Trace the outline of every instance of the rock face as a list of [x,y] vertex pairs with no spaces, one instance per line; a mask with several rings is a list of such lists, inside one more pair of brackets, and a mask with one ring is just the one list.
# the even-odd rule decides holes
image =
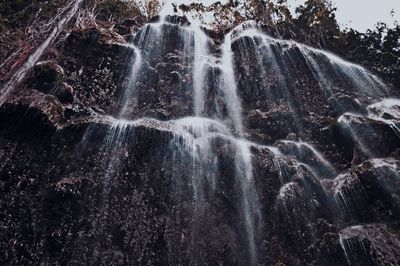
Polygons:
[[0,108],[0,223],[0,264],[8,265],[209,265],[399,265],[400,249],[400,100],[396,100],[397,92],[364,68],[344,61],[329,53],[290,41],[275,39],[265,34],[253,23],[245,23],[232,30],[221,40],[188,23],[184,18],[168,17],[142,26],[128,42],[96,28],[72,32],[65,41],[57,59],[40,62]]

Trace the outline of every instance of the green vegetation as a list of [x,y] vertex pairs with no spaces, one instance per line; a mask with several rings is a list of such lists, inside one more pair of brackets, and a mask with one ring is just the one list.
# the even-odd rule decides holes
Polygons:
[[223,5],[219,1],[207,7],[200,4],[181,5],[179,8],[184,12],[194,12],[200,13],[209,12],[213,12],[216,23],[215,28],[226,29],[246,20],[255,20],[260,22],[276,37],[295,40],[316,47],[329,50],[351,61],[359,63],[374,71],[388,82],[392,83],[395,87],[400,88],[400,25],[397,21],[393,26],[378,22],[375,29],[371,29],[364,33],[360,33],[353,29],[340,29],[335,13],[336,9],[328,0],[308,0],[302,5],[296,8],[295,14],[291,14],[287,6],[287,0],[250,0],[242,2],[232,0]]
[[[308,0],[302,5],[297,8],[295,14],[291,14],[287,6],[287,0],[255,0],[239,1],[231,0],[224,4],[218,1],[209,6],[197,3],[178,6],[183,12],[194,12],[201,20],[203,12],[212,12],[214,16],[214,27],[218,30],[226,30],[246,20],[255,20],[260,22],[276,37],[291,39],[317,47],[329,50],[349,60],[362,64],[377,73],[387,81],[400,88],[400,26],[397,22],[392,26],[382,23],[378,23],[376,28],[369,30],[365,33],[360,33],[353,29],[340,29],[335,16],[336,8],[326,0]],[[0,31],[5,32],[27,32],[26,28],[31,25],[34,21],[39,22],[31,28],[35,29],[53,18],[59,8],[66,4],[68,0],[54,0],[50,1],[44,0],[0,0]],[[140,16],[149,18],[158,14],[160,7],[160,1],[156,0],[141,1],[129,0],[89,0],[84,2],[84,9],[93,10],[97,20],[112,20],[116,22]]]

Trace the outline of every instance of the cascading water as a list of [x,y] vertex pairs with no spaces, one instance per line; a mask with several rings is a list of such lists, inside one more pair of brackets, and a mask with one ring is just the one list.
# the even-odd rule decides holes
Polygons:
[[234,73],[233,62],[232,41],[232,34],[228,34],[225,38],[222,50],[223,50],[222,63],[221,67],[223,74],[221,87],[223,88],[224,97],[231,119],[232,119],[233,127],[238,135],[242,138],[243,132],[243,128],[241,114],[242,111],[240,102],[238,98],[236,82]]
[[[376,146],[371,147],[370,138],[376,134],[380,134],[375,129],[384,125],[391,129],[395,136],[395,138],[400,136],[399,126],[400,122],[400,112],[399,114],[400,102],[398,99],[386,99],[369,105],[366,109],[366,114],[352,113],[343,113],[337,120],[338,125],[345,130],[349,132],[352,140],[355,144],[356,148],[362,151],[367,157],[374,157],[379,150]],[[377,145],[385,146],[385,143],[377,143]],[[390,141],[391,139],[386,140]]]
[[142,57],[140,52],[139,49],[132,45],[133,46],[128,46],[133,49],[134,49],[134,55],[135,53],[134,61],[131,68],[129,76],[127,87],[124,91],[121,99],[122,105],[121,110],[119,116],[123,118],[125,114],[126,116],[127,109],[131,98],[133,97],[134,91],[136,84],[136,80],[140,70],[140,68],[142,64]]
[[[229,33],[225,38],[222,50],[222,58],[215,66],[221,70],[222,74],[219,90],[222,92],[228,111],[228,115],[232,124],[233,133],[241,137],[237,140],[225,126],[219,126],[217,132],[234,143],[236,152],[235,161],[236,169],[235,174],[240,187],[241,202],[239,203],[244,220],[247,237],[249,252],[252,262],[255,263],[256,257],[255,234],[256,219],[260,218],[258,203],[255,188],[254,190],[250,145],[242,139],[243,135],[243,123],[241,117],[241,105],[238,97],[233,64],[233,55],[231,47],[232,36]],[[194,114],[197,116],[203,114],[205,100],[204,82],[206,78],[207,69],[210,65],[209,60],[219,61],[210,55],[207,48],[208,38],[197,26],[194,32],[193,92]],[[194,118],[185,121],[190,123],[190,127],[195,135],[194,147],[204,146],[192,156],[199,158],[198,154],[205,159],[213,156],[209,147],[211,145],[209,136],[213,129],[212,125],[217,122],[211,120],[204,123],[204,119]],[[199,192],[195,192],[195,200]],[[195,173],[197,179],[200,173]],[[202,139],[200,143],[198,139]],[[197,127],[200,131],[195,129]]]
[[[262,223],[262,215],[253,175],[252,148],[268,150],[272,155],[275,165],[278,169],[281,186],[277,201],[283,204],[287,217],[291,219],[306,209],[295,203],[297,195],[309,190],[320,200],[329,197],[330,190],[314,183],[325,178],[333,178],[337,170],[314,147],[306,143],[284,140],[277,142],[275,146],[262,146],[248,141],[244,138],[246,134],[242,119],[242,106],[235,73],[235,57],[239,56],[231,48],[238,43],[241,57],[249,56],[250,50],[254,49],[258,65],[260,86],[268,83],[264,75],[271,65],[277,75],[282,92],[282,96],[293,102],[293,97],[286,73],[293,72],[296,67],[292,52],[299,52],[326,94],[332,97],[333,91],[329,74],[334,73],[344,79],[350,80],[356,87],[366,93],[373,93],[372,88],[379,87],[385,89],[381,82],[374,76],[361,67],[346,62],[329,53],[290,41],[278,40],[263,34],[254,22],[242,24],[226,35],[221,47],[221,56],[211,54],[210,47],[212,41],[199,26],[180,25],[169,22],[168,17],[164,17],[161,21],[145,25],[133,39],[134,58],[130,71],[127,85],[122,94],[119,115],[120,119],[111,118],[111,124],[105,138],[105,146],[125,150],[124,144],[131,135],[133,128],[144,121],[162,125],[175,136],[170,146],[179,161],[185,160],[186,155],[190,156],[192,198],[194,206],[194,220],[201,216],[202,209],[218,190],[218,179],[220,175],[218,166],[220,159],[215,146],[219,138],[232,146],[235,153],[233,161],[235,165],[234,174],[238,201],[236,203],[245,235],[245,244],[250,264],[257,264],[258,259],[257,234]],[[165,52],[161,52],[164,41],[170,40],[172,35],[179,36],[183,52],[179,64],[182,69],[181,76],[192,76],[190,85],[192,105],[192,115],[164,122],[155,120],[146,120],[129,121],[121,119],[136,117],[136,111],[142,100],[137,86],[151,87],[150,81],[146,80],[143,65],[150,62],[156,63]],[[218,84],[215,102],[215,110],[205,109],[209,101],[207,84],[211,69],[219,69],[219,76],[210,78]],[[119,152],[110,162],[109,171],[118,171],[118,165],[125,155]],[[196,263],[198,238],[195,225],[192,234],[193,263]],[[335,189],[332,196],[341,205],[346,197]],[[375,110],[374,115],[381,120],[384,112],[373,104],[368,110]],[[333,187],[337,187],[343,178],[339,176],[335,179]],[[301,188],[298,182],[306,184],[310,188]],[[228,110],[224,115],[217,110]],[[396,117],[397,112],[388,112]],[[306,180],[310,174],[314,179]],[[397,124],[390,122],[395,129]],[[291,102],[293,108],[297,105]],[[179,179],[177,172],[175,178]],[[107,173],[109,177],[113,174]]]
[[207,68],[209,65],[210,56],[208,48],[208,38],[203,31],[199,27],[195,27],[193,32],[194,36],[193,38],[194,44],[194,50],[193,73],[193,96],[194,112],[195,116],[200,116],[204,113],[205,101],[204,83],[205,81]]
[[[0,110],[0,125],[18,124],[5,118],[10,114],[17,114],[27,119],[10,131],[0,126],[0,150],[2,179],[0,189],[11,188],[5,199],[14,209],[0,203],[0,208],[17,222],[4,221],[1,237],[10,233],[9,241],[0,243],[7,251],[5,257],[22,254],[13,264],[196,265],[359,265],[373,265],[385,262],[399,265],[400,249],[395,248],[399,230],[400,205],[399,194],[400,101],[393,98],[395,94],[374,75],[360,66],[347,62],[328,52],[292,41],[273,38],[254,22],[246,22],[230,30],[225,36],[179,17],[164,16],[140,27],[129,39],[129,44],[115,43],[93,29],[71,34],[57,64],[40,64],[24,86],[35,89],[18,90]],[[72,101],[64,104],[39,89],[43,86],[51,87],[46,79],[35,78],[43,72],[57,73],[55,85],[69,83]],[[31,188],[24,197],[18,197],[25,188]],[[32,216],[32,227],[24,221]],[[38,231],[38,224],[47,225]]]
[[[356,88],[364,93],[374,96],[385,96],[388,87],[377,77],[362,67],[346,61],[328,52],[314,48],[292,41],[276,39],[265,34],[254,26],[251,28],[243,31],[236,37],[236,41],[240,41],[243,48],[247,45],[245,38],[250,38],[251,44],[247,48],[258,50],[261,54],[261,58],[257,61],[263,65],[263,56],[271,59],[272,67],[279,73],[278,77],[284,80],[285,76],[281,71],[292,72],[298,58],[293,58],[297,52],[303,57],[307,65],[315,75],[318,80],[321,84],[321,89],[326,91],[327,94],[332,94],[332,87],[333,77],[347,82],[351,82]],[[281,82],[285,83],[288,81],[282,80]]]
[[[125,158],[126,143],[141,120],[131,121],[125,119],[135,117],[135,111],[141,100],[138,89],[138,84],[149,82],[144,79],[145,71],[143,67],[144,63],[160,60],[162,41],[170,39],[169,34],[178,34],[181,39],[183,53],[181,63],[184,67],[188,64],[192,69],[192,89],[193,115],[165,122],[174,134],[172,149],[177,149],[179,156],[183,158],[188,153],[191,158],[192,175],[191,186],[193,191],[194,211],[194,217],[196,218],[203,202],[207,202],[215,191],[218,175],[218,156],[213,147],[215,139],[222,139],[234,148],[235,155],[233,161],[235,165],[234,177],[238,186],[235,190],[240,201],[236,203],[246,237],[245,244],[252,265],[256,263],[257,258],[256,235],[261,216],[256,189],[254,185],[252,163],[252,155],[250,149],[252,144],[243,139],[244,132],[241,116],[241,104],[238,96],[233,63],[232,40],[232,34],[227,35],[223,44],[222,55],[221,59],[209,53],[209,47],[210,40],[199,26],[181,26],[168,22],[168,17],[164,17],[161,22],[146,25],[133,39],[133,44],[127,47],[134,50],[134,57],[128,74],[129,78],[120,100],[119,119],[108,117],[110,125],[104,136],[104,152],[112,154],[105,177],[103,197],[104,201],[103,212],[107,213],[108,184]],[[209,68],[218,68],[222,71],[218,88],[224,104],[228,110],[226,119],[230,121],[227,126],[217,117],[221,114],[206,112],[205,107],[207,98],[205,85]],[[89,128],[83,142],[89,142],[97,128]],[[192,245],[195,250],[198,240],[194,231]],[[101,230],[101,218],[99,224],[95,226],[95,230]],[[217,109],[224,108],[220,105]]]

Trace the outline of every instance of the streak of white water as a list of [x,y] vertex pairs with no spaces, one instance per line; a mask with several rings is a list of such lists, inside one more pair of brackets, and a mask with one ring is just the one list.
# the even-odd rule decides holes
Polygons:
[[[243,125],[241,115],[241,106],[237,91],[233,62],[233,55],[231,47],[232,33],[226,36],[222,48],[222,57],[219,63],[215,56],[210,55],[208,45],[209,39],[197,25],[190,26],[179,26],[184,42],[184,58],[193,58],[193,73],[193,107],[195,117],[187,117],[174,121],[176,133],[176,141],[183,141],[178,145],[178,149],[187,150],[191,153],[193,170],[192,183],[194,193],[193,197],[195,202],[206,200],[205,181],[211,188],[215,188],[216,168],[217,155],[212,150],[212,140],[216,138],[225,139],[235,147],[235,174],[241,199],[239,203],[240,211],[244,219],[244,223],[247,239],[247,243],[252,262],[255,263],[256,257],[255,237],[256,233],[256,219],[261,216],[257,205],[256,194],[253,182],[252,156],[250,150],[250,144],[243,139]],[[207,72],[210,67],[218,67],[223,72],[219,88],[223,95],[225,104],[228,110],[228,115],[232,123],[230,126],[239,139],[235,138],[230,129],[220,121],[203,117],[205,113],[205,85]]]
[[[290,55],[284,51],[297,48],[302,54],[310,68],[315,73],[316,77],[324,88],[320,88],[330,90],[332,86],[332,81],[328,76],[328,72],[323,68],[326,68],[325,63],[330,67],[329,71],[336,72],[338,77],[344,76],[351,80],[356,87],[361,91],[368,93],[374,96],[381,94],[385,94],[387,91],[387,86],[375,75],[359,65],[346,61],[339,57],[329,52],[311,47],[291,40],[287,40],[277,39],[263,33],[253,25],[240,33],[234,38],[233,42],[241,38],[246,37],[254,39],[258,39],[262,46],[267,49],[269,53],[274,53],[272,47],[276,47],[282,50],[283,56],[288,56],[288,60],[291,60]],[[279,65],[273,62],[273,65],[276,70],[281,71]]]
[[274,165],[278,171],[279,178],[282,185],[284,185],[286,181],[285,179],[286,177],[286,166],[284,160],[284,155],[277,147],[271,146],[267,146],[255,144],[252,145],[256,147],[256,148],[263,149],[265,149],[272,153],[273,157],[273,161]]
[[327,72],[323,68],[323,66],[316,60],[327,60],[332,70],[337,72],[339,77],[343,75],[350,79],[359,90],[374,96],[386,92],[387,86],[376,76],[361,66],[348,62],[329,52],[317,49],[301,44],[296,44],[300,49],[310,67],[319,79],[323,86],[328,89],[332,89],[333,80],[328,77]]
[[[355,174],[351,172],[347,172],[337,176],[333,181],[331,189],[336,200],[340,205],[344,211],[351,211],[351,206],[352,202],[358,203],[356,201],[352,201],[352,199],[357,198],[359,199],[359,196],[366,193],[359,177]],[[376,158],[368,161],[371,165],[371,171],[375,172],[376,175],[380,176],[379,183],[389,191],[392,191],[393,188],[392,181],[387,181],[393,178],[397,179],[399,175],[398,168],[398,161],[392,158]],[[357,167],[365,167],[362,164]]]
[[358,123],[362,124],[365,119],[365,117],[361,115],[352,113],[344,113],[338,118],[337,122],[342,125],[346,127],[353,138],[353,139],[358,145],[358,146],[363,153],[371,157],[372,153],[372,152],[368,146],[368,143],[364,143],[358,136],[358,131],[354,128],[353,123]]
[[348,252],[347,252],[345,240],[344,241],[343,236],[340,232],[339,235],[339,242],[345,254],[345,255],[348,265],[351,265],[351,263]]
[[395,118],[400,119],[400,99],[388,98],[376,103],[369,106],[368,105],[368,110],[371,115],[376,115],[374,116],[383,117],[385,113]]
[[345,113],[340,116],[337,121],[348,129],[353,138],[359,146],[360,148],[366,155],[371,156],[373,155],[373,151],[368,148],[368,144],[359,137],[360,133],[355,126],[357,124],[363,124],[369,130],[373,131],[375,129],[369,125],[368,121],[378,121],[387,125],[400,137],[400,99],[384,99],[371,105],[367,106],[368,114],[364,115],[352,113]]
[[159,52],[164,49],[162,41],[169,38],[166,34],[168,34],[169,28],[177,28],[181,35],[183,46],[183,65],[189,64],[192,66],[193,84],[193,108],[195,116],[204,116],[205,96],[204,86],[207,70],[211,65],[215,64],[215,58],[209,54],[208,42],[210,41],[208,37],[200,27],[199,25],[188,25],[182,26],[168,22],[168,16],[162,16],[159,22],[147,24],[135,37],[138,48],[135,48],[136,60],[132,68],[128,86],[123,96],[124,102],[120,117],[126,115],[127,107],[132,104],[132,96],[139,71],[143,63],[141,51],[148,56]]
[[[212,141],[215,137],[224,139],[233,145],[236,151],[235,160],[235,174],[239,187],[239,192],[241,199],[239,204],[241,213],[243,215],[249,251],[253,264],[256,259],[256,255],[255,238],[257,229],[256,224],[257,220],[262,219],[254,186],[252,160],[250,148],[253,144],[241,139],[236,139],[225,125],[216,120],[200,117],[188,117],[174,121],[178,127],[182,127],[189,133],[185,138],[182,148],[191,151],[194,162],[195,173],[192,177],[192,183],[194,190],[194,201],[201,201],[205,199],[205,188],[203,183],[205,178],[208,178],[207,183],[215,190],[216,166],[217,157],[211,149]],[[206,174],[206,170],[211,170],[215,173],[210,176]]]
[[144,26],[144,28],[138,33],[139,35],[137,43],[138,43],[137,47],[143,51],[144,51],[148,50],[151,45],[161,37],[161,33],[162,27],[165,24],[161,23],[152,23]]
[[241,200],[242,210],[245,221],[245,225],[248,244],[250,254],[251,264],[255,264],[257,259],[257,253],[255,243],[255,238],[257,231],[256,224],[257,220],[261,220],[261,215],[256,194],[253,177],[252,155],[250,149],[252,144],[246,141],[242,140],[238,140],[235,144],[236,144],[236,160],[235,158],[236,173],[240,185],[241,193]]
[[234,55],[232,49],[232,43],[235,35],[249,27],[254,27],[256,22],[247,22],[237,27],[227,34],[222,45],[222,57],[221,61],[222,79],[220,85],[220,89],[222,89],[225,103],[227,107],[230,118],[233,124],[232,127],[235,133],[240,138],[236,143],[236,157],[235,161],[236,169],[236,173],[241,191],[241,202],[243,215],[245,219],[245,224],[249,249],[251,264],[256,264],[257,258],[257,249],[255,245],[255,239],[257,231],[256,224],[257,220],[261,219],[261,215],[256,191],[253,176],[252,155],[250,149],[252,143],[244,140],[244,133],[242,117],[242,109],[237,87],[234,69]]
[[183,138],[183,142],[179,148],[180,149],[189,151],[193,161],[193,169],[192,184],[194,192],[194,203],[205,200],[205,181],[210,186],[212,191],[215,189],[216,179],[217,156],[212,152],[212,140],[217,137],[225,138],[229,140],[233,139],[230,131],[225,125],[218,121],[202,117],[186,117],[173,122],[179,129],[179,127],[183,129],[175,131],[178,132],[184,132],[184,134],[180,133],[179,138]]
[[224,99],[227,106],[228,111],[233,124],[233,128],[237,134],[241,137],[243,136],[242,113],[242,109],[241,104],[239,98],[237,94],[237,88],[233,64],[232,39],[232,34],[235,32],[233,31],[226,35],[222,47],[222,70],[223,74],[221,87],[224,93]]
[[385,99],[377,103],[368,106],[368,116],[373,119],[383,122],[389,125],[396,133],[400,138],[400,99]]
[[[304,142],[301,141],[299,142],[287,140],[282,140],[279,142],[286,144],[294,145],[296,149],[293,155],[298,155],[304,158],[297,158],[298,160],[303,161],[303,163],[318,173],[320,168],[324,168],[329,176],[334,176],[336,172],[335,167],[316,149],[311,144]],[[318,161],[316,161],[316,165],[310,165],[310,162],[312,162],[313,158],[308,157],[307,149],[312,152],[313,157]],[[309,160],[311,161],[309,162],[303,160]]]
[[281,204],[288,219],[291,219],[291,213],[295,212],[295,208],[290,208],[292,204],[293,206],[293,201],[296,197],[298,193],[297,190],[298,184],[294,182],[290,182],[285,184],[280,188],[279,193],[277,197],[277,201],[280,205]]
[[[398,169],[397,161],[393,159],[377,158],[373,159],[371,159],[370,162],[375,169],[380,168],[386,167],[392,169],[393,171],[397,171]],[[400,174],[399,172],[398,174]]]
[[135,50],[134,51],[135,55],[134,62],[131,68],[131,70],[129,76],[129,80],[126,88],[123,93],[122,98],[122,106],[119,115],[120,117],[124,117],[126,115],[129,104],[132,100],[133,95],[135,91],[136,83],[137,78],[142,65],[142,56],[140,51],[136,46],[132,45],[130,47]]
[[152,23],[144,26],[133,38],[136,39],[137,45],[132,44],[124,45],[134,50],[135,57],[133,62],[131,62],[130,70],[128,78],[128,83],[125,87],[120,100],[121,103],[119,112],[117,117],[123,118],[127,118],[130,114],[130,108],[135,107],[138,103],[134,101],[137,99],[136,90],[137,81],[140,81],[140,72],[143,66],[143,58],[142,51],[147,52],[153,52],[155,43],[162,38],[162,31],[163,23]]
[[359,187],[360,183],[360,182],[357,176],[352,175],[349,173],[339,174],[335,179],[334,178],[332,190],[333,188],[333,194],[336,201],[341,207],[343,211],[350,211],[351,192],[352,192],[351,189],[355,187]]
[[21,66],[5,84],[0,90],[0,106],[2,106],[10,94],[15,88],[25,77],[28,72],[38,61],[45,51],[49,46],[61,32],[64,28],[67,23],[72,19],[78,10],[80,5],[83,0],[76,0],[71,3],[70,11],[66,15],[60,19],[51,32],[40,46],[36,49],[34,53],[30,55],[26,62]]
[[210,56],[208,49],[208,38],[199,26],[195,26],[193,31],[194,35],[194,51],[193,74],[193,92],[194,96],[193,98],[194,108],[194,112],[195,116],[203,115],[205,102],[204,87],[205,77],[208,65],[208,60]]

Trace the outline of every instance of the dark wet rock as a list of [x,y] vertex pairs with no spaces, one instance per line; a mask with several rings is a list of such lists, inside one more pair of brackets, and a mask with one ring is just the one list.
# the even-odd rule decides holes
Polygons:
[[[264,265],[346,265],[349,261],[355,265],[397,265],[400,203],[398,170],[399,139],[394,126],[396,108],[365,107],[375,101],[335,70],[324,57],[314,57],[329,70],[327,79],[335,80],[335,84],[322,84],[299,48],[285,44],[274,45],[270,53],[259,54],[253,49],[263,44],[248,37],[237,38],[232,45],[234,64],[244,124],[244,136],[255,143],[242,142],[214,125],[207,142],[200,138],[192,143],[196,131],[191,124],[185,128],[178,119],[193,115],[193,59],[187,53],[194,45],[184,45],[186,18],[169,16],[168,23],[160,28],[164,38],[157,37],[150,27],[142,26],[141,18],[121,22],[112,30],[98,26],[84,30],[74,30],[62,44],[58,57],[36,66],[30,76],[0,108],[0,211],[2,215],[0,237],[0,264],[9,265],[65,264],[144,265],[251,265],[247,228],[249,217],[243,210],[244,199],[257,202],[260,213],[250,212],[255,232],[256,263]],[[204,86],[205,108],[201,115],[232,128],[234,124],[228,117],[228,107],[219,88],[223,72],[217,63],[206,70]],[[150,47],[141,51],[142,64],[123,120],[120,112],[123,94],[128,88],[129,76],[138,57],[135,47],[126,40],[131,32],[138,32],[130,41],[139,48]],[[250,189],[243,184],[239,144],[250,147],[251,168]],[[210,53],[220,61],[223,32],[208,30]],[[336,118],[345,112],[357,113],[358,118],[350,121],[352,131]],[[373,155],[388,158],[371,160],[362,152],[362,143],[367,144]],[[197,150],[211,149],[201,161],[193,155]],[[266,65],[261,69],[259,59]]]
[[377,120],[371,117],[351,114],[344,114],[335,122],[331,124],[331,131],[337,143],[345,147],[348,154],[353,152],[354,148],[361,151],[372,157],[376,156],[381,157],[387,156],[399,147],[400,143],[400,139],[396,128],[399,123],[394,121],[393,127],[390,123],[381,120]]
[[315,176],[329,178],[335,177],[337,173],[334,167],[325,159],[323,155],[318,152],[312,145],[307,143],[287,140],[282,140],[275,143],[280,151],[287,156],[296,158],[299,162],[309,167]]
[[[37,91],[33,90],[21,89],[17,94],[9,98],[5,104],[0,108],[3,110],[15,110],[16,113],[21,114],[17,116],[21,119],[24,117],[24,113],[32,110],[48,120],[52,126],[57,127],[61,126],[65,121],[63,114],[64,110],[64,106],[62,104],[58,99],[51,95],[47,95]],[[8,119],[12,119],[13,116],[8,117],[8,115],[3,116]]]
[[400,212],[399,189],[399,182],[398,161],[388,158],[383,159],[373,159],[365,162],[353,168],[350,172],[340,175],[332,181],[326,183],[335,198],[347,219],[367,223],[375,221],[379,222],[392,220],[395,221],[399,219]]
[[342,246],[345,250],[346,254],[347,262],[352,265],[397,265],[400,263],[399,258],[400,253],[397,248],[400,244],[400,238],[398,228],[396,229],[390,228],[383,224],[370,224],[366,225],[359,225],[346,228],[340,231]]
[[118,97],[118,89],[123,88],[126,74],[124,66],[130,63],[130,57],[134,56],[134,50],[128,46],[126,46],[114,41],[120,41],[95,28],[91,28],[82,32],[72,32],[65,44],[64,51],[61,62],[65,75],[64,79],[66,83],[74,88],[74,93],[81,103],[90,106],[95,105],[103,109],[107,110],[117,105]]
[[143,26],[145,22],[145,18],[141,16],[137,16],[136,18],[123,20],[122,22],[116,24],[114,28],[115,28],[116,32],[121,35],[124,36],[130,35],[136,31],[141,27]]
[[[271,104],[269,112],[264,112],[259,109],[255,109],[251,110],[248,116],[247,120],[248,128],[252,130],[253,134],[257,134],[263,137],[262,142],[271,143],[275,142],[276,140],[285,138],[288,134],[295,133],[299,131],[298,125],[296,123],[296,115],[290,110],[286,104],[281,102],[282,103],[277,103]],[[258,135],[255,135],[256,140]]]
[[32,87],[32,88],[44,93],[55,96],[60,102],[65,103],[72,103],[74,99],[74,91],[71,86],[64,82],[64,71],[62,67],[53,62],[49,61],[40,62],[34,67],[32,75],[29,78],[29,82],[28,86]]
[[363,105],[358,99],[340,92],[327,99],[331,109],[336,110],[341,114],[341,113],[346,112],[351,112],[355,113],[366,114],[367,112],[366,108],[365,107],[365,102]]

